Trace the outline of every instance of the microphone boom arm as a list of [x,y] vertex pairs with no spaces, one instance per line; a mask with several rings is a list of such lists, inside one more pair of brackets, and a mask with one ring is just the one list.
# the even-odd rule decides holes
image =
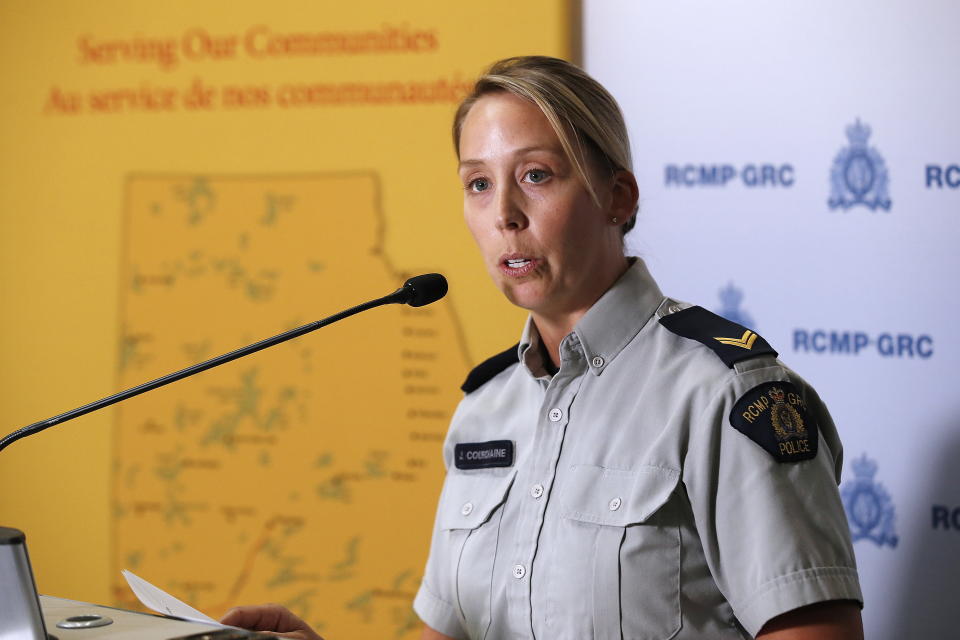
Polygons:
[[366,310],[389,304],[410,304],[414,306],[422,306],[442,297],[446,292],[446,281],[438,274],[427,274],[409,279],[404,285],[392,294],[363,303],[318,321],[313,322],[246,346],[112,395],[64,413],[26,426],[0,439],[0,451],[17,440],[132,397],[196,374],[308,333]]

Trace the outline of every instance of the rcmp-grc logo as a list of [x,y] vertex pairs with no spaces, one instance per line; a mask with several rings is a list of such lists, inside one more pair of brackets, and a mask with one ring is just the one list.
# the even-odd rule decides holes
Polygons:
[[721,302],[721,308],[717,310],[717,314],[729,320],[742,326],[756,328],[752,318],[741,306],[742,301],[744,296],[743,291],[730,282],[727,286],[719,290],[719,295]]
[[848,518],[853,542],[866,539],[881,547],[885,545],[895,548],[899,541],[894,529],[895,519],[895,510],[890,496],[882,485],[873,481],[878,465],[864,454],[852,462],[855,478],[843,484],[840,491],[845,510]]
[[888,173],[883,159],[875,148],[866,146],[872,130],[869,126],[861,123],[859,119],[845,129],[850,146],[841,149],[835,158],[830,172],[831,192],[828,202],[830,209],[842,208],[846,210],[857,205],[863,205],[874,211],[879,208],[888,211],[892,205],[888,193]]

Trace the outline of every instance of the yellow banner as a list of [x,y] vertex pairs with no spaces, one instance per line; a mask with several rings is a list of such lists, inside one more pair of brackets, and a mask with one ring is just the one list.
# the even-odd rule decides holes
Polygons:
[[516,340],[522,318],[489,283],[464,226],[449,129],[454,107],[477,73],[496,58],[525,54],[567,55],[571,16],[567,0],[522,4],[500,1],[460,9],[441,2],[305,2],[35,3],[15,0],[0,6],[0,73],[5,80],[1,104],[0,277],[4,293],[0,414],[10,430],[386,293],[417,272],[443,271],[451,282],[451,295],[429,308],[381,308],[11,446],[0,465],[0,522],[25,530],[42,593],[134,607],[118,571],[127,568],[214,616],[236,603],[284,602],[332,638],[416,637],[418,625],[409,606],[421,576],[442,470],[439,447],[463,377],[472,365]]

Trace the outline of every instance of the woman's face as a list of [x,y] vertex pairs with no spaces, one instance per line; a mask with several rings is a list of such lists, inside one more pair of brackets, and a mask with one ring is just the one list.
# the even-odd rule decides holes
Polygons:
[[545,318],[559,318],[566,314],[585,312],[625,270],[627,264],[622,252],[620,227],[611,220],[622,205],[614,178],[595,180],[600,206],[593,201],[563,150],[558,137],[537,105],[510,93],[496,93],[479,98],[467,115],[461,129],[459,174],[464,188],[464,218],[481,252],[492,279],[512,303]]

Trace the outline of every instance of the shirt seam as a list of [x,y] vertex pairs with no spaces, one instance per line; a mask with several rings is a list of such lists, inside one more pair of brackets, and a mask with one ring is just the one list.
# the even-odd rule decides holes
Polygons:
[[[696,423],[699,424],[703,421],[704,416],[714,407],[720,397],[728,388],[732,388],[734,383],[743,376],[761,371],[765,369],[779,369],[782,373],[786,374],[784,367],[775,362],[771,364],[763,367],[742,372],[738,372],[735,368],[730,368],[728,371],[717,383],[718,388],[710,397],[703,409],[697,417]],[[721,425],[726,426],[727,418],[725,415]]]
[[743,601],[743,610],[750,610],[764,596],[770,592],[793,583],[805,581],[821,577],[833,577],[858,579],[858,574],[855,568],[842,565],[830,565],[809,568],[800,570],[772,578],[760,585],[759,589],[751,596]]

